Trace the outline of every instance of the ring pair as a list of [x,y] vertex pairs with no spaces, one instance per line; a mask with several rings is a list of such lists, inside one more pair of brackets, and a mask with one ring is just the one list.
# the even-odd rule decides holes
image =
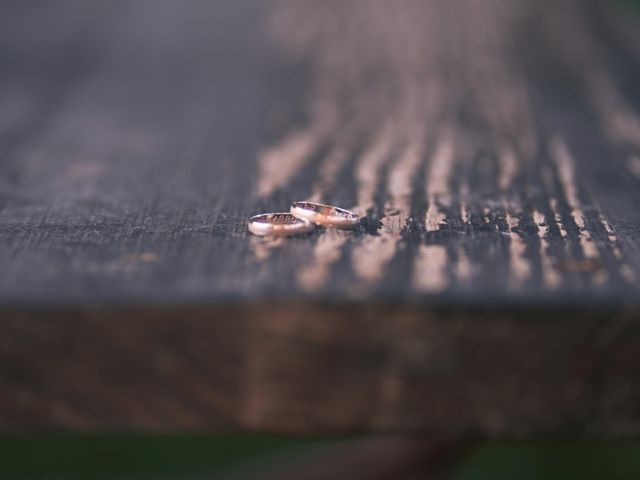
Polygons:
[[360,218],[356,213],[335,206],[307,201],[301,201],[292,203],[290,212],[276,213],[266,213],[251,217],[248,222],[248,228],[253,234],[261,236],[287,236],[306,233],[314,229],[316,225],[325,227],[344,228],[353,228],[358,225]]

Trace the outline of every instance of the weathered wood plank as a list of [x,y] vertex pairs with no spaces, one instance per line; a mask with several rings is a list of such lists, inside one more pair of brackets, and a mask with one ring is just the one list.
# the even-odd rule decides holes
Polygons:
[[496,438],[565,437],[615,438],[636,436],[640,425],[637,409],[639,390],[638,334],[637,311],[593,311],[580,314],[559,310],[533,310],[526,313],[471,309],[426,311],[418,306],[401,308],[383,305],[326,306],[277,304],[255,306],[64,311],[36,311],[2,315],[3,335],[0,341],[0,428],[5,431],[38,428],[166,430],[244,430],[304,434],[372,432],[428,434],[441,438],[484,437]]
[[[402,430],[525,436],[557,432],[631,436],[640,430],[636,403],[640,253],[640,51],[633,39],[640,20],[609,2],[532,2],[508,0],[438,2],[162,1],[92,2],[68,0],[50,6],[5,1],[0,7],[0,323],[0,427],[139,428],[247,428],[302,432]],[[286,210],[292,201],[310,198],[353,208],[366,217],[356,232],[317,231],[303,237],[278,242],[250,236],[245,219],[258,212]]]
[[[632,86],[639,70],[619,47],[612,53],[603,46],[590,11],[570,2],[558,8],[496,2],[489,6],[402,3],[390,10],[386,5],[355,2],[344,4],[276,3],[266,10],[246,2],[230,5],[118,3],[94,19],[92,7],[70,18],[67,30],[54,22],[41,34],[27,27],[49,12],[14,6],[20,12],[5,16],[4,87],[2,254],[5,271],[0,290],[4,302],[173,300],[306,296],[351,299],[378,294],[395,298],[451,297],[471,302],[562,301],[588,294],[602,301],[637,297],[638,254],[638,98]],[[321,231],[283,243],[254,239],[246,232],[246,217],[262,210],[286,210],[291,200],[314,198],[352,207],[367,216],[365,226],[353,235]],[[572,41],[564,41],[567,24],[572,28]],[[50,36],[54,39],[50,49],[39,49]]]

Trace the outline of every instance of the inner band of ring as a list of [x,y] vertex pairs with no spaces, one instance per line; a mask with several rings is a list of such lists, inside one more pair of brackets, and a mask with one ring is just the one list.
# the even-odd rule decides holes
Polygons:
[[298,218],[287,212],[280,212],[276,213],[268,213],[256,215],[250,218],[248,222],[248,228],[251,233],[261,236],[271,235],[278,236],[284,236],[300,234],[309,232],[315,228],[313,224],[307,220]]
[[309,221],[318,225],[343,228],[353,228],[358,225],[360,219],[359,215],[354,212],[330,205],[307,201],[293,203],[290,210],[291,214],[298,218]]

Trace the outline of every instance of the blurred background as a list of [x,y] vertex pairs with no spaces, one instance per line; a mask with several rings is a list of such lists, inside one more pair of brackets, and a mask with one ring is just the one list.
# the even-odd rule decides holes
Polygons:
[[[196,479],[216,479],[307,478],[329,461],[362,440],[357,438],[297,438],[229,435],[223,436],[153,435],[81,435],[42,434],[25,436],[3,436],[0,440],[0,478],[15,479]],[[640,444],[631,442],[583,442],[551,441],[527,443],[493,443],[462,449],[441,476],[424,475],[409,471],[406,476],[385,476],[379,478],[450,478],[454,480],[543,480],[640,479]],[[356,475],[348,478],[362,478]]]

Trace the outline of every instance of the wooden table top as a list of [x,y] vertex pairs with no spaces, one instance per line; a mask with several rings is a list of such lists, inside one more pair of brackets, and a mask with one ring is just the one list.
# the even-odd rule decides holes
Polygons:
[[[565,435],[626,436],[640,433],[640,282],[640,10],[610,2],[496,0],[433,2],[405,1],[198,1],[144,0],[107,2],[66,0],[52,4],[5,2],[0,6],[0,405],[0,429],[49,428],[213,429],[224,428],[294,432],[412,431],[493,436]],[[299,237],[276,241],[250,235],[245,221],[256,212],[287,211],[292,201],[312,199],[360,212],[364,221],[355,231],[318,230]]]

